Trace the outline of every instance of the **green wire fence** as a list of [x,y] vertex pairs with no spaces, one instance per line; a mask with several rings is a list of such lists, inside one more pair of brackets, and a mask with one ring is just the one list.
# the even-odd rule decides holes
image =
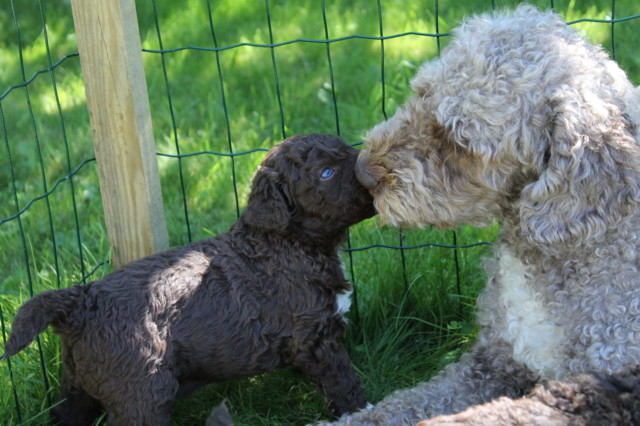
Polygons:
[[[335,133],[357,146],[367,128],[389,116],[408,92],[408,80],[426,52],[415,44],[433,44],[436,56],[448,39],[448,29],[471,13],[514,6],[518,1],[368,1],[282,0],[246,1],[234,11],[234,1],[198,1],[138,0],[137,5],[149,91],[153,93],[152,114],[172,245],[181,244],[225,231],[242,209],[252,171],[269,147],[292,134],[319,131]],[[88,118],[83,98],[82,77],[68,0],[5,1],[0,4],[0,104],[0,240],[3,275],[0,279],[0,321],[2,343],[6,341],[15,310],[25,299],[45,289],[64,287],[99,278],[110,270],[109,254]],[[357,283],[362,270],[360,252],[397,264],[397,274],[379,279],[400,281],[405,291],[418,279],[430,280],[425,271],[416,272],[413,265],[420,265],[425,250],[445,249],[439,255],[452,260],[452,286],[459,295],[465,292],[465,255],[471,248],[487,245],[486,234],[444,232],[431,241],[432,232],[379,230],[362,237],[351,235],[343,250],[350,278]],[[44,336],[19,360],[2,360],[2,387],[11,391],[0,421],[12,424],[34,421],[55,403],[58,370],[56,341]],[[640,7],[635,0],[596,0],[585,5],[578,19],[567,18],[571,25],[603,33],[604,46],[636,82],[640,84],[640,62],[630,35],[640,33]],[[368,51],[373,59],[356,69],[377,75],[376,86],[351,94],[342,81],[348,80],[342,70],[351,49]],[[531,2],[541,7],[577,14],[575,2],[546,0]],[[293,92],[307,93],[307,85],[319,88],[309,101],[322,106],[292,104]],[[406,12],[405,28],[399,30],[384,17],[399,8]],[[254,24],[251,34],[242,34],[228,21],[244,19]],[[260,116],[251,107],[258,98],[269,98],[272,106]],[[198,24],[177,28],[170,23],[186,14],[197,20]],[[292,66],[310,78],[291,87]],[[200,137],[187,122],[207,122],[206,137]],[[353,29],[335,24],[343,10],[349,14]],[[316,28],[318,37],[296,37],[309,27]],[[198,79],[204,91],[193,93],[189,82]],[[43,391],[34,395],[29,389],[32,382],[39,382]],[[289,26],[286,40],[280,37],[285,15]],[[204,172],[198,161],[207,161],[213,172]],[[238,83],[235,72],[248,74],[245,82]],[[205,71],[195,65],[199,60],[211,65]],[[199,187],[201,178],[212,184],[206,188]],[[410,63],[399,66],[406,52]],[[356,296],[355,316],[362,301]],[[251,73],[258,66],[264,75]],[[410,47],[398,53],[403,42]],[[419,17],[412,25],[412,13]],[[251,41],[253,35],[264,41]]]

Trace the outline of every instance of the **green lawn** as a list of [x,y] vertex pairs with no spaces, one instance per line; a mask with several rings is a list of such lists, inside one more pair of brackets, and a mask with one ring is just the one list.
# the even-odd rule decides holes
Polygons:
[[[312,132],[338,133],[350,143],[359,143],[367,130],[393,112],[409,93],[408,81],[422,61],[434,57],[449,40],[414,33],[446,33],[466,15],[518,2],[514,1],[440,1],[436,23],[435,1],[299,0],[246,0],[200,1],[138,0],[137,5],[155,136],[171,245],[179,245],[226,231],[244,205],[251,175],[267,149],[286,136]],[[76,283],[87,275],[92,280],[109,273],[109,254],[82,78],[68,0],[28,0],[0,5],[0,173],[0,271],[0,309],[4,340],[17,307],[33,293]],[[352,309],[347,344],[369,400],[374,402],[395,389],[425,380],[461,353],[474,334],[473,304],[484,280],[481,262],[490,249],[486,244],[456,251],[424,243],[453,244],[454,231],[406,230],[401,237],[395,229],[379,228],[374,218],[352,228],[348,247],[357,248],[379,245],[418,247],[401,250],[379,246],[343,253],[347,271],[357,289],[356,309]],[[174,425],[201,423],[212,408],[225,398],[237,424],[302,424],[330,416],[313,386],[294,370],[284,371],[212,386],[175,403]],[[46,331],[40,341],[9,361],[0,362],[0,424],[47,424],[46,408],[58,398],[58,337]],[[616,22],[613,33],[610,24],[587,22],[575,24],[586,37],[610,50],[635,83],[640,85],[640,56],[636,55],[640,18]],[[569,20],[612,18],[612,0],[554,1],[555,9]],[[497,225],[487,229],[461,228],[454,234],[461,245],[495,240]],[[614,19],[640,14],[638,0],[616,0]],[[538,6],[547,7],[551,1],[531,1]],[[234,157],[215,155],[250,151]],[[216,52],[207,48],[237,46]],[[335,43],[313,43],[328,37]],[[176,153],[194,155],[176,159]]]

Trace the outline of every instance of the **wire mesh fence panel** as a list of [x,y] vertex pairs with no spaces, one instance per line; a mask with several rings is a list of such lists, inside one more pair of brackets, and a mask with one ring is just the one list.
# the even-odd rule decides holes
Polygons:
[[[270,147],[295,133],[336,133],[358,148],[367,130],[390,116],[410,94],[409,82],[421,63],[436,56],[450,42],[449,32],[467,15],[517,5],[518,0],[444,1],[327,0],[197,1],[140,0],[136,2],[165,212],[172,247],[225,232],[244,208],[254,171]],[[109,272],[109,249],[71,8],[67,0],[8,1],[0,5],[0,208],[0,239],[3,276],[0,280],[0,338],[5,342],[18,306],[35,293],[94,280]],[[349,347],[356,353],[365,342],[399,318],[420,318],[418,338],[411,341],[424,355],[472,322],[474,296],[483,286],[482,258],[499,230],[497,224],[485,229],[463,227],[456,230],[398,230],[378,227],[375,217],[352,227],[342,252],[347,274],[357,288]],[[59,400],[59,343],[50,330],[20,355],[1,361],[0,423],[48,423],[48,410]],[[594,0],[586,2],[544,0],[529,2],[541,8],[553,8],[585,36],[609,51],[636,84],[640,83],[640,60],[635,43],[640,25],[640,6],[636,0]]]

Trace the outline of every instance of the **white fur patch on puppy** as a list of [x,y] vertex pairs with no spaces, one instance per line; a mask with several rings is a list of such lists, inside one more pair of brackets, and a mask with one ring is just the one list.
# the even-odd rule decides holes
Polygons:
[[351,298],[352,290],[350,290],[343,293],[338,293],[336,297],[336,303],[337,307],[336,314],[343,315],[349,311],[352,302]]

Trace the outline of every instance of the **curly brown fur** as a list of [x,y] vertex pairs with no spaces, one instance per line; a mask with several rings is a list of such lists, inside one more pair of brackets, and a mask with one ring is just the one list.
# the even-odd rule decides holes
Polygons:
[[452,364],[427,382],[391,394],[372,409],[341,419],[342,424],[409,424],[441,414],[455,413],[502,396],[516,398],[527,394],[539,380],[555,380],[579,373],[624,374],[640,364],[640,189],[640,92],[602,49],[587,42],[555,13],[542,12],[526,4],[512,11],[483,14],[467,20],[453,32],[453,38],[440,57],[423,65],[411,83],[415,93],[390,119],[374,127],[367,136],[355,169],[359,179],[371,192],[383,223],[399,226],[454,227],[464,223],[481,227],[499,219],[501,230],[492,260],[487,263],[488,282],[477,302],[479,330],[477,341],[458,363]]
[[503,397],[487,403],[471,407],[458,414],[438,416],[432,419],[419,422],[416,426],[440,426],[467,425],[471,426],[490,425],[505,425],[542,424],[551,426],[572,425],[640,425],[640,368],[618,376],[603,377],[595,374],[584,374],[572,377],[565,381],[552,381],[536,385],[528,396],[518,399]]
[[50,324],[61,338],[64,370],[62,393],[66,400],[56,409],[57,421],[68,424],[89,424],[105,408],[110,424],[168,425],[173,399],[208,383],[229,380],[293,366],[314,381],[336,415],[351,412],[365,406],[365,400],[341,340],[346,327],[342,312],[352,287],[345,278],[338,250],[349,226],[375,214],[371,197],[355,178],[353,170],[358,152],[337,137],[317,134],[287,139],[271,150],[255,174],[246,210],[226,234],[137,260],[100,280],[86,285],[44,292],[27,301],[15,316],[11,335],[5,346],[5,356],[14,356]]

